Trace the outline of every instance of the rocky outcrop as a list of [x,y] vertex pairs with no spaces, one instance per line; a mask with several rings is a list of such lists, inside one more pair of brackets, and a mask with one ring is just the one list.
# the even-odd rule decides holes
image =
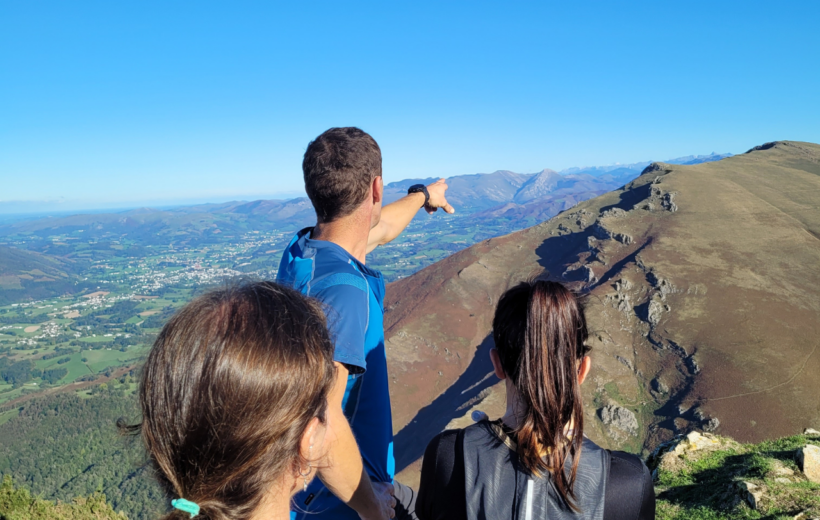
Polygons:
[[593,236],[601,240],[613,239],[622,244],[627,245],[632,244],[633,240],[631,236],[627,234],[614,232],[608,229],[599,221],[592,228]]
[[678,209],[675,199],[678,192],[666,192],[657,184],[660,184],[660,176],[650,185],[649,195],[650,196],[632,206],[634,210],[644,210],[652,212],[659,210],[663,210],[675,213]]
[[[671,517],[689,510],[700,510],[700,516],[706,511],[715,518],[739,518],[750,517],[749,509],[758,511],[760,516],[775,517],[788,510],[790,517],[796,520],[813,520],[820,517],[820,503],[816,502],[816,487],[805,473],[796,470],[796,465],[788,459],[789,452],[798,455],[807,452],[806,440],[815,438],[814,433],[782,438],[777,441],[778,449],[773,451],[770,442],[757,445],[740,444],[729,438],[700,432],[692,432],[662,444],[648,457],[647,462],[655,481],[659,517]],[[687,485],[680,485],[681,477],[686,479]],[[816,438],[820,441],[820,431]]]
[[810,444],[798,450],[795,458],[799,467],[804,474],[811,482],[820,483],[820,447]]
[[625,408],[615,405],[609,405],[602,408],[599,412],[600,418],[605,425],[609,426],[629,435],[636,435],[639,426],[637,418],[633,412]]

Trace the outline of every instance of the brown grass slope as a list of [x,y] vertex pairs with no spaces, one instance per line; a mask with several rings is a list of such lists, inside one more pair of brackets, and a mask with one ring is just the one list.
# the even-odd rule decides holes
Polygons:
[[[584,389],[588,435],[603,445],[641,451],[686,430],[717,426],[717,432],[748,443],[788,435],[820,420],[820,145],[786,141],[768,144],[718,162],[687,166],[654,163],[636,180],[619,189],[583,203],[535,227],[483,242],[387,287],[385,323],[396,436],[397,466],[411,482],[417,478],[418,460],[430,437],[449,425],[465,423],[464,414],[476,407],[494,414],[502,412],[503,400],[486,360],[494,302],[513,283],[545,272],[588,293],[593,339],[594,371]],[[626,409],[637,419],[637,429],[623,422],[603,424],[601,409],[609,404]]]

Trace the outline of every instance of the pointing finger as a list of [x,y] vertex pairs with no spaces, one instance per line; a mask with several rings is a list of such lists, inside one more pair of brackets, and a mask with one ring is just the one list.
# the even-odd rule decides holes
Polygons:
[[443,209],[446,212],[449,214],[453,214],[455,213],[455,209],[450,204],[446,204]]

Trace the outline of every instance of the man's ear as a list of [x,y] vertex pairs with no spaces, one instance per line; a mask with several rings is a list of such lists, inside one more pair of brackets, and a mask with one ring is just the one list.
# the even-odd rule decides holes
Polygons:
[[591,369],[591,358],[587,354],[581,361],[579,365],[578,372],[578,380],[579,384],[582,384],[588,375]]
[[373,204],[377,204],[383,201],[383,191],[384,187],[383,182],[383,177],[380,175],[375,177],[372,183],[372,190]]
[[490,355],[491,361],[493,365],[495,375],[501,380],[507,379],[507,376],[503,369],[498,351],[495,347],[490,350]]

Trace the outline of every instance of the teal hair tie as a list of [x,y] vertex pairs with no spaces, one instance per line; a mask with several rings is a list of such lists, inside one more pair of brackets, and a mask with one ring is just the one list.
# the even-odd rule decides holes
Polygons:
[[191,518],[193,518],[199,514],[200,510],[200,506],[193,502],[187,500],[183,498],[171,500],[172,507],[178,510],[189,513]]

